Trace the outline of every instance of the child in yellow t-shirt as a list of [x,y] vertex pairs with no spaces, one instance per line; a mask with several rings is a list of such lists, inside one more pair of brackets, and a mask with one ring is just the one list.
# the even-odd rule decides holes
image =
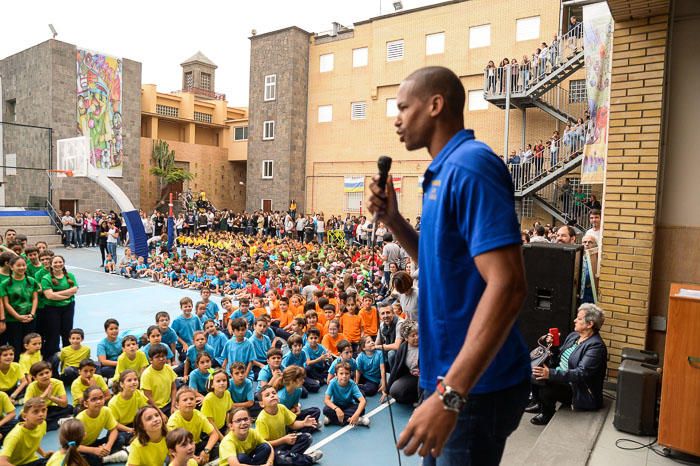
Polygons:
[[22,375],[27,378],[27,382],[31,382],[30,369],[32,365],[42,360],[41,350],[42,342],[42,337],[37,333],[32,332],[24,336],[23,340],[23,344],[25,351],[19,356],[19,364]]
[[41,447],[41,441],[46,433],[46,421],[44,420],[47,414],[47,409],[45,400],[41,398],[35,397],[27,400],[23,408],[21,415],[24,421],[17,424],[7,436],[4,440],[0,454],[0,464],[23,465],[37,461],[41,458],[45,458],[49,456],[50,452],[44,451]]
[[227,374],[221,369],[217,369],[212,373],[208,387],[209,392],[204,398],[202,405],[202,414],[205,415],[212,424],[220,438],[223,438],[223,431],[225,431],[226,414],[234,404],[229,390],[229,379]]
[[84,391],[89,387],[96,386],[102,390],[104,395],[107,400],[112,396],[103,377],[96,374],[97,365],[92,359],[83,359],[79,365],[79,377],[75,379],[71,385],[71,393],[74,407],[79,408],[82,404],[82,399]]
[[68,405],[66,392],[63,384],[60,380],[52,378],[52,367],[47,361],[40,361],[32,366],[30,370],[30,374],[34,381],[30,383],[26,390],[25,399],[36,397],[41,398],[44,402],[47,410],[46,419],[46,430],[56,430],[58,427],[58,420],[64,418],[70,417],[74,410]]
[[[212,450],[220,438],[209,419],[201,412],[195,408],[196,402],[196,391],[188,386],[183,386],[178,391],[175,397],[177,410],[169,417],[167,424],[168,430],[173,430],[177,428],[183,428],[193,434],[193,440],[196,446],[196,450],[199,454],[196,458],[199,463],[206,463],[213,457]],[[204,435],[209,437],[204,439]]]
[[[93,385],[87,388],[81,397],[81,411],[77,414],[76,419],[82,422],[85,428],[85,435],[78,449],[90,464],[110,463],[126,461],[127,453],[121,449],[122,445],[118,440],[117,422],[109,409],[105,405],[105,396],[101,388]],[[108,432],[106,437],[98,438],[104,429]]]
[[174,397],[176,389],[175,382],[177,376],[170,365],[166,364],[167,352],[167,347],[164,345],[154,345],[149,350],[149,356],[151,360],[151,364],[143,373],[141,377],[141,386],[145,396],[149,399],[149,403],[153,404],[163,412],[166,416],[170,415],[174,408]]
[[126,335],[122,341],[122,352],[117,359],[117,364],[114,377],[112,378],[114,384],[120,378],[120,374],[126,370],[132,370],[136,372],[137,376],[140,376],[149,364],[148,359],[145,353],[139,350],[137,338],[131,335]]
[[18,363],[14,362],[15,349],[10,345],[2,345],[0,348],[0,391],[5,392],[14,403],[27,386],[28,382],[27,377],[24,376]]
[[[165,439],[167,434],[167,430],[160,410],[152,406],[147,406],[139,410],[134,421],[135,439],[130,443],[128,459],[126,463],[131,466],[146,466],[161,465],[165,462],[168,452]],[[165,352],[163,352],[163,365],[165,358]]]
[[75,419],[69,419],[61,424],[59,431],[59,443],[61,448],[52,455],[45,466],[60,466],[78,464],[84,464],[84,459],[78,451],[78,445],[80,445],[85,435],[85,429],[83,423]]
[[108,406],[118,424],[117,427],[122,444],[128,444],[134,433],[133,423],[136,416],[137,411],[141,408],[148,405],[148,400],[141,390],[138,389],[139,381],[137,373],[134,370],[128,369],[120,373],[119,380],[112,386],[115,394],[109,401]]
[[5,437],[17,423],[16,416],[15,407],[7,393],[0,391],[0,438]]
[[78,377],[79,365],[82,360],[90,358],[90,348],[82,344],[84,337],[83,329],[75,328],[70,331],[69,339],[70,345],[62,348],[59,355],[59,360],[61,364],[61,379],[65,385],[70,385]]
[[272,465],[274,461],[274,454],[271,445],[264,440],[256,430],[251,428],[252,419],[249,414],[246,408],[239,407],[232,409],[228,416],[228,421],[229,431],[222,441],[219,447],[220,466],[229,465],[225,458],[235,457],[239,464],[261,464]]
[[[177,428],[167,433],[166,444],[170,461],[169,466],[197,466],[198,463],[194,456],[195,450],[195,445],[192,433],[183,428]],[[229,464],[225,459],[223,464]]]

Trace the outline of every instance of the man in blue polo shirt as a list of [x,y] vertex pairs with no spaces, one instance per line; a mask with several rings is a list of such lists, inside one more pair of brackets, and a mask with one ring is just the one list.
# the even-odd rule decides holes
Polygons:
[[433,159],[424,176],[420,236],[398,211],[395,192],[390,180],[384,192],[373,182],[367,208],[384,222],[419,266],[419,336],[420,386],[425,391],[426,399],[414,412],[398,442],[407,454],[420,453],[426,464],[487,466],[499,464],[507,437],[517,428],[528,399],[530,369],[528,352],[519,331],[513,327],[526,292],[519,226],[515,214],[512,182],[505,164],[483,143],[475,140],[473,131],[464,129],[465,88],[453,72],[443,66],[418,69],[401,83],[397,96],[398,115],[395,122],[397,133],[408,150],[427,149]]

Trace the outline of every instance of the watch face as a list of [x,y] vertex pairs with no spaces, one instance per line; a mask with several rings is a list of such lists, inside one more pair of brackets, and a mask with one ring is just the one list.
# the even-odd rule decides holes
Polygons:
[[458,394],[454,392],[450,391],[443,395],[443,402],[445,406],[451,409],[461,410],[464,404],[462,397]]

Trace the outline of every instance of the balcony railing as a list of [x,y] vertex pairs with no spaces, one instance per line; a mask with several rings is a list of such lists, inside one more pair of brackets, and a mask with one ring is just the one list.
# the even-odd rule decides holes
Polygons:
[[543,80],[552,72],[583,49],[583,23],[579,23],[565,34],[561,35],[555,44],[549,46],[536,57],[526,63],[518,63],[500,67],[488,68],[484,69],[484,92],[486,97],[504,97],[507,90],[507,74],[509,69],[511,74],[511,95],[524,94],[533,86]]
[[550,107],[558,113],[567,117],[571,122],[575,122],[578,118],[582,118],[588,107],[585,91],[583,95],[572,94],[566,89],[560,86],[555,86],[537,98],[538,101]]
[[201,88],[195,87],[188,87],[181,90],[181,92],[186,93],[190,93],[201,96],[216,100],[226,100],[225,94],[217,93],[213,91]]
[[506,162],[512,177],[515,190],[520,191],[532,184],[561,168],[574,158],[580,154],[583,149],[586,138],[586,124],[574,128],[570,131],[565,133],[562,137],[538,153],[534,149],[510,157]]
[[536,193],[536,197],[544,201],[559,212],[562,217],[567,221],[573,221],[581,230],[585,231],[592,227],[590,220],[591,205],[587,195],[583,193],[577,188],[567,185],[565,181],[559,180],[557,182],[549,184]]

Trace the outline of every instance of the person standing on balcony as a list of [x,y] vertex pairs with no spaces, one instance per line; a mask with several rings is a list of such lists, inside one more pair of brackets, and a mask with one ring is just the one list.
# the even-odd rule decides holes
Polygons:
[[499,94],[504,94],[506,91],[507,79],[506,70],[506,66],[509,65],[509,60],[505,57],[500,63],[498,72],[499,90]]
[[534,154],[531,144],[527,144],[526,148],[522,153],[521,159],[522,175],[522,183],[524,184],[530,181]]
[[487,65],[485,69],[486,78],[487,82],[487,86],[486,91],[488,95],[492,95],[496,90],[496,70],[494,62],[490,60]]
[[550,144],[550,171],[554,170],[558,163],[558,154],[561,140],[560,142],[559,131],[555,130],[552,135],[549,142]]
[[518,88],[519,66],[516,58],[511,59],[511,92],[516,93],[514,92],[519,92]]
[[554,33],[552,41],[549,48],[549,58],[551,65],[552,69],[558,66],[559,57],[560,51],[560,44],[561,42],[559,36]]
[[530,72],[531,62],[527,55],[523,55],[522,60],[520,67],[520,71],[522,84],[523,88],[523,92],[526,92],[529,86]]
[[540,70],[539,75],[541,80],[547,73],[547,64],[549,53],[548,47],[546,43],[542,41],[539,54],[539,62]]
[[543,168],[544,156],[545,147],[542,140],[540,139],[534,148],[534,161],[536,173],[536,176],[539,176],[542,172]]
[[540,77],[539,70],[540,57],[541,49],[537,48],[531,59],[533,73],[534,73],[533,77],[535,82],[539,81]]

